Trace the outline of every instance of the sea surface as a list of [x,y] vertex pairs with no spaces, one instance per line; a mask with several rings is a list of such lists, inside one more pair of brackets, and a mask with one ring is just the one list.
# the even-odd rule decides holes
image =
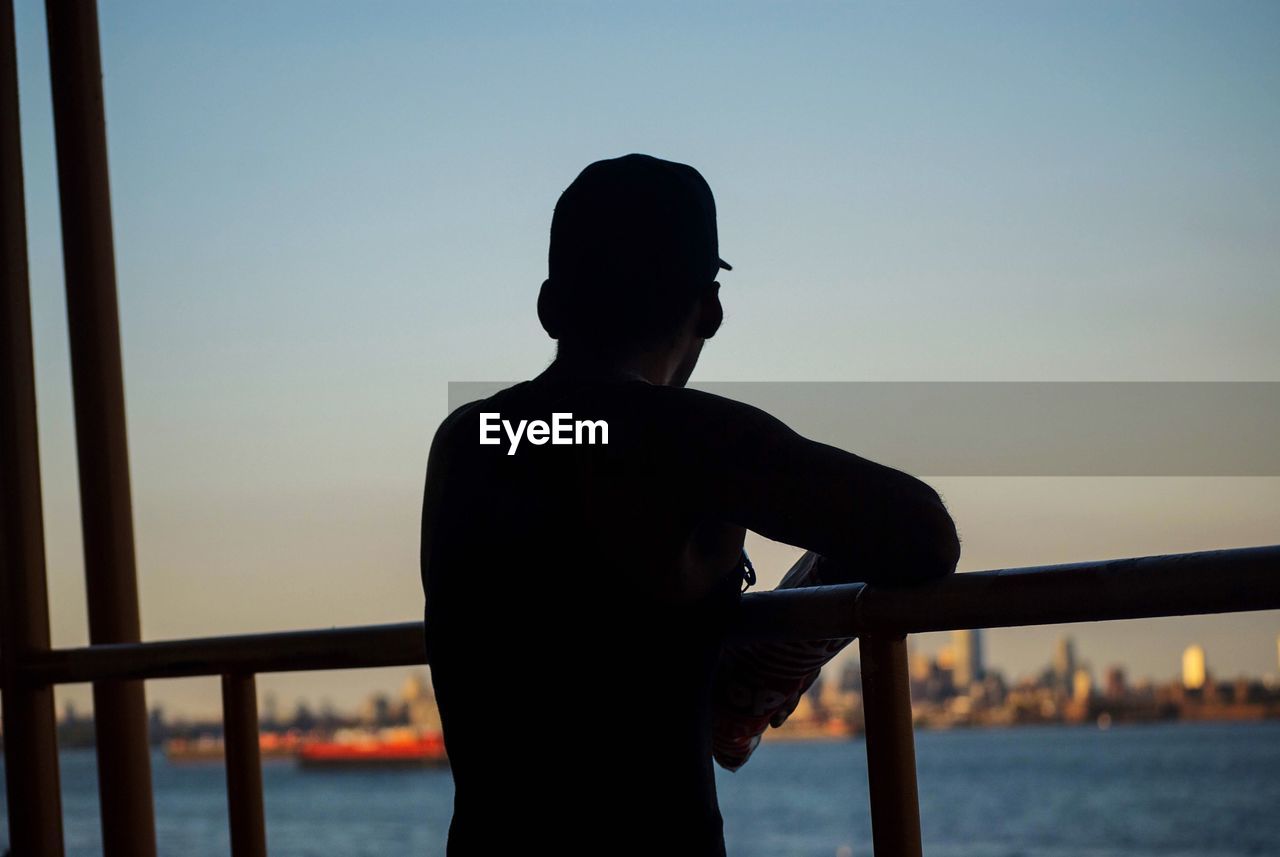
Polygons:
[[[1280,722],[1252,724],[1176,724],[1117,726],[1105,731],[1090,727],[1032,727],[992,730],[918,731],[916,737],[925,854],[931,857],[1237,857],[1280,854]],[[861,740],[811,743],[765,743],[738,774],[716,771],[730,857],[854,857],[871,854],[865,748]],[[453,793],[448,770],[313,772],[279,761],[264,764],[269,850],[274,857],[386,855],[442,855]],[[174,857],[224,857],[229,853],[224,776],[219,763],[170,764],[157,752],[153,765],[159,851]],[[85,857],[101,853],[93,751],[65,751],[60,758],[68,857]],[[547,764],[550,783],[555,761],[540,747],[529,764]],[[7,842],[7,817],[0,820],[0,843]]]

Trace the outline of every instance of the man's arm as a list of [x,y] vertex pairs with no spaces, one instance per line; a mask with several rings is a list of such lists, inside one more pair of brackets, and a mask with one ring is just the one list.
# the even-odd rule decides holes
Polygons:
[[[838,448],[806,439],[769,414],[739,402],[682,390],[677,423],[688,440],[689,456],[683,463],[693,472],[707,513],[773,539],[809,549],[782,581],[780,588],[842,582],[911,583],[954,573],[959,556],[959,542],[954,524],[936,491],[920,480]],[[724,646],[713,692],[713,756],[722,767],[735,772],[751,757],[764,731],[785,721],[825,664],[852,639],[805,642],[745,642]]]
[[961,551],[956,529],[937,492],[919,479],[838,448],[803,437],[777,419],[755,407],[698,391],[678,390],[677,419],[673,421],[688,452],[684,463],[696,476],[699,494],[710,515],[745,527],[771,539],[811,550],[825,557],[833,567],[824,577],[882,583],[910,583],[954,573]]

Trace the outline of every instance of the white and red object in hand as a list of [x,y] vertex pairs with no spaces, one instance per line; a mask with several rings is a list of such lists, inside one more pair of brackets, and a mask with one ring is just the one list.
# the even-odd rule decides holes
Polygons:
[[[782,725],[817,678],[823,666],[855,638],[808,641],[758,641],[726,644],[722,651],[713,692],[713,758],[725,769],[735,771],[745,764],[758,745],[766,728]],[[776,588],[785,589],[817,586],[845,581],[823,581],[819,575],[824,563],[820,555],[808,551],[788,572]],[[754,572],[744,554],[745,576],[749,583],[754,581]]]

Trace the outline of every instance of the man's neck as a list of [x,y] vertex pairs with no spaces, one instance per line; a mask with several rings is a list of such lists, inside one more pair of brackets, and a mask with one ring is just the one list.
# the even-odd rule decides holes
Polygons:
[[582,351],[561,347],[558,351],[555,360],[543,374],[550,377],[581,379],[612,378],[633,378],[657,385],[671,385],[680,364],[679,357],[672,353],[672,349],[656,349],[625,355],[610,356],[602,355],[598,352]]

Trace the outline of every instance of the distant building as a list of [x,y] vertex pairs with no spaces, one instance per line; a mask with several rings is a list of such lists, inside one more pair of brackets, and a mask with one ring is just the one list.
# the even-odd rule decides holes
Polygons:
[[1069,637],[1061,637],[1055,649],[1053,664],[1053,672],[1059,689],[1066,692],[1071,690],[1077,667],[1073,640]]
[[1075,701],[1086,702],[1093,696],[1093,683],[1092,676],[1089,670],[1085,668],[1078,668],[1073,676],[1072,697]]
[[1123,699],[1128,693],[1125,671],[1119,666],[1112,666],[1105,672],[1104,691],[1108,699],[1117,700]]
[[334,705],[330,699],[325,698],[320,701],[320,708],[318,718],[318,726],[323,729],[332,729],[337,727],[340,723],[341,719]]
[[274,693],[266,693],[264,701],[264,712],[262,718],[264,725],[277,726],[280,721],[280,716],[278,700]]
[[862,689],[860,665],[859,661],[849,660],[843,665],[840,675],[840,689],[842,692],[861,693]]
[[966,691],[972,685],[982,681],[984,677],[984,669],[982,659],[981,631],[976,630],[957,630],[952,632],[952,647],[954,656],[953,671],[953,682],[957,690]]
[[296,704],[292,720],[295,728],[305,731],[315,728],[317,724],[316,718],[310,708],[305,701],[299,700]]
[[1182,677],[1184,689],[1193,690],[1200,690],[1204,688],[1207,678],[1206,658],[1204,649],[1198,645],[1191,645],[1184,651],[1182,661]]
[[830,716],[842,717],[856,705],[858,696],[857,690],[846,687],[848,668],[847,664],[837,673],[838,665],[830,667],[822,673],[818,681],[821,683],[817,698],[818,705],[824,714]]
[[909,655],[909,671],[911,679],[916,682],[923,683],[928,681],[935,667],[935,663],[927,654],[912,651]]
[[808,723],[814,720],[816,716],[815,707],[811,693],[805,693],[800,698],[796,706],[787,719],[794,724]]
[[401,696],[405,720],[410,724],[429,731],[440,731],[442,727],[439,711],[433,690],[430,685],[425,671],[419,670],[411,674],[403,684]]
[[392,722],[391,703],[387,695],[382,693],[378,693],[370,696],[366,699],[359,716],[363,722],[373,726],[386,726]]
[[429,698],[433,695],[424,670],[418,670],[411,673],[402,685],[401,696],[402,701],[409,703]]
[[938,668],[944,670],[953,675],[955,670],[955,653],[954,649],[948,646],[941,649],[938,653],[935,660]]

